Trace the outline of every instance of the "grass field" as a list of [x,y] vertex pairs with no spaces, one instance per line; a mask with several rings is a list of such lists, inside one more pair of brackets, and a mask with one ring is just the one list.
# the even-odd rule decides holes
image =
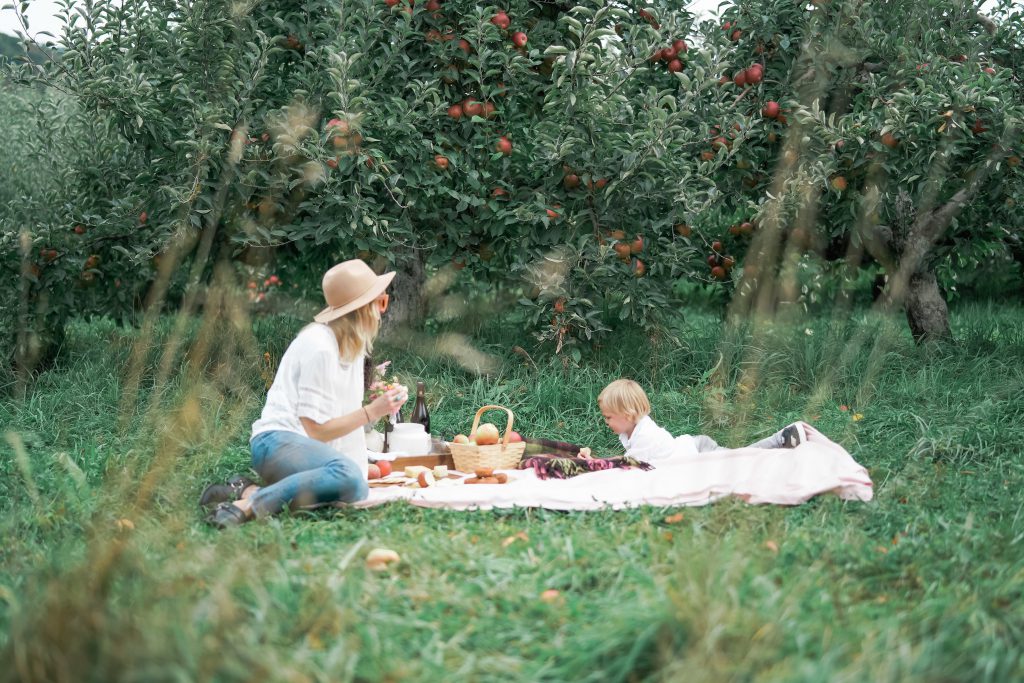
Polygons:
[[[0,680],[69,681],[994,681],[1024,680],[1024,423],[1024,308],[973,305],[954,310],[955,346],[918,350],[900,320],[819,320],[793,327],[725,329],[711,315],[691,315],[669,339],[619,338],[579,370],[509,352],[511,329],[486,329],[473,336],[477,350],[496,359],[492,374],[482,378],[433,348],[379,347],[376,359],[392,358],[403,380],[426,380],[437,432],[465,431],[477,406],[495,402],[513,407],[525,434],[590,443],[610,454],[617,442],[603,430],[594,399],[605,382],[625,374],[648,386],[657,419],[674,432],[708,433],[726,444],[745,443],[797,418],[809,419],[870,469],[877,496],[869,505],[822,497],[795,508],[753,507],[732,500],[701,508],[592,513],[530,511],[449,513],[405,506],[287,516],[220,534],[203,526],[194,501],[205,483],[248,467],[247,428],[261,406],[265,352],[277,358],[299,325],[285,318],[258,321],[255,334],[204,347],[204,322],[194,321],[183,332],[190,341],[164,355],[176,334],[168,318],[141,348],[138,334],[101,320],[73,327],[58,367],[44,374],[26,401],[0,403],[0,566]],[[404,560],[393,573],[367,572],[362,559],[374,545],[394,548]],[[130,383],[133,349],[141,349],[139,383]],[[552,587],[561,593],[553,603],[538,597]]]

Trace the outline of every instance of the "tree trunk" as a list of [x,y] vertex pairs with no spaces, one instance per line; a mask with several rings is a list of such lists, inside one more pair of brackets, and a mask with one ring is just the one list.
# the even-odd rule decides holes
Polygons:
[[425,270],[421,252],[415,249],[410,249],[402,254],[398,260],[396,269],[397,273],[389,289],[390,299],[389,309],[383,320],[383,332],[387,333],[394,329],[404,327],[418,327],[426,315],[424,293],[426,281]]
[[912,335],[917,343],[936,341],[947,341],[952,338],[949,322],[947,305],[938,286],[936,278],[932,271],[914,273],[908,282],[905,310]]

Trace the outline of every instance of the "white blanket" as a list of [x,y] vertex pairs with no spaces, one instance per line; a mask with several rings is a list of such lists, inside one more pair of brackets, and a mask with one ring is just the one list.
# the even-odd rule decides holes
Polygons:
[[615,469],[583,474],[569,479],[539,480],[531,470],[508,470],[512,481],[503,485],[467,485],[456,481],[455,485],[414,488],[399,486],[371,488],[367,499],[354,507],[370,507],[402,499],[416,506],[462,510],[525,507],[536,507],[559,510],[619,509],[646,505],[662,507],[707,505],[731,494],[753,504],[797,505],[821,493],[833,493],[846,500],[870,501],[873,495],[872,483],[867,471],[843,448],[812,428],[808,428],[808,441],[793,449],[724,449],[659,462],[654,470]]

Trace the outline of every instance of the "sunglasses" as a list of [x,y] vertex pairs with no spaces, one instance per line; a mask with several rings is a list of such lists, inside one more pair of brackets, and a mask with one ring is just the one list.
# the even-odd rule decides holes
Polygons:
[[376,300],[379,312],[382,314],[387,310],[389,303],[390,298],[388,294],[384,293],[379,296]]

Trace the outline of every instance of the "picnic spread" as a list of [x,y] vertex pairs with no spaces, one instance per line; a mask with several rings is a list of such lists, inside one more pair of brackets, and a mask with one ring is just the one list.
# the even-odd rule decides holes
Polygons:
[[[806,441],[794,448],[723,448],[690,456],[657,461],[657,466],[627,458],[581,458],[578,446],[534,438],[514,442],[514,457],[508,453],[512,423],[511,410],[487,405],[478,412],[470,434],[478,434],[480,414],[495,407],[509,412],[504,438],[498,443],[452,443],[451,456],[435,455],[439,465],[398,468],[370,489],[368,498],[352,505],[362,509],[400,500],[419,507],[461,510],[482,510],[532,507],[566,511],[575,510],[621,509],[642,506],[670,507],[706,505],[733,495],[750,504],[796,505],[827,492],[845,500],[870,501],[874,493],[869,473],[844,448],[809,426]],[[442,458],[455,466],[440,465]]]

